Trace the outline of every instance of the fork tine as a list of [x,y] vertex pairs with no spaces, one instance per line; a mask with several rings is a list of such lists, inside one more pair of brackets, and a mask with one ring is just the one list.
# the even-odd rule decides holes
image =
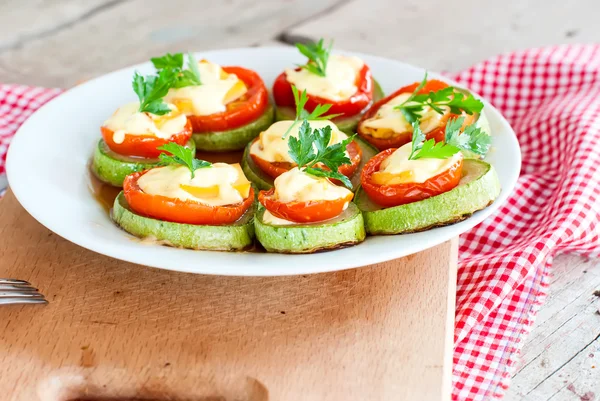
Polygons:
[[44,295],[38,292],[31,292],[5,291],[0,291],[0,298],[44,298]]
[[26,285],[31,285],[30,283],[24,280],[0,278],[0,284],[7,284]]
[[37,288],[30,286],[26,285],[14,284],[0,284],[0,291],[12,291],[33,292],[37,292],[38,290]]
[[0,296],[0,305],[19,304],[48,304],[48,301],[43,298],[1,298]]

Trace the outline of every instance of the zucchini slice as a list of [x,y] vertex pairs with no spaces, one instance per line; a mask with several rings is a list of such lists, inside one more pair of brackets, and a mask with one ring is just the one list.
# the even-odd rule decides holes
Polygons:
[[500,184],[494,167],[484,161],[472,159],[465,159],[463,167],[463,175],[457,187],[445,193],[420,201],[394,207],[384,208],[372,202],[361,188],[357,192],[355,199],[356,204],[363,213],[367,232],[374,235],[385,234],[397,234],[423,231],[434,227],[448,225],[463,220],[475,212],[488,206],[497,198],[500,192]]
[[193,137],[197,150],[216,152],[225,152],[243,149],[248,143],[271,125],[274,120],[274,108],[270,103],[265,112],[258,118],[254,121],[244,126],[234,129],[225,131],[215,132],[194,133]]
[[[273,187],[275,180],[265,173],[255,164],[250,155],[251,142],[246,147],[243,155],[241,165],[245,175],[258,189],[267,190]],[[361,172],[367,162],[378,153],[379,153],[377,149],[356,135],[355,140],[362,151],[361,161],[355,173],[351,178],[354,190],[356,190],[360,183],[360,178]]]
[[263,216],[266,209],[260,206],[255,219],[255,229],[257,239],[268,252],[289,253],[313,253],[318,251],[335,249],[354,245],[363,241],[366,236],[362,214],[354,203],[350,203],[345,211],[337,217],[328,221],[310,224],[286,225],[268,225],[263,220]]
[[[108,184],[118,187],[122,187],[125,177],[130,174],[148,169],[159,165],[159,159],[149,159],[130,157],[120,155],[110,150],[110,149],[103,139],[100,139],[95,149],[92,160],[91,169],[95,176],[100,180]],[[191,139],[185,146],[195,151],[195,144]]]
[[138,215],[130,209],[122,191],[115,200],[112,213],[112,219],[124,230],[137,237],[156,241],[169,246],[201,250],[237,251],[252,247],[254,236],[254,221],[255,206],[252,206],[235,224],[218,226],[185,224],[163,221]]
[[[351,135],[355,133],[357,125],[361,118],[363,113],[362,112],[352,117],[343,117],[335,118],[332,120],[342,132]],[[294,120],[295,116],[295,110],[290,107],[276,107],[275,114],[275,121],[288,120]],[[381,99],[385,96],[380,84],[374,79],[374,90],[373,103]],[[372,105],[369,105],[363,112],[367,110]]]

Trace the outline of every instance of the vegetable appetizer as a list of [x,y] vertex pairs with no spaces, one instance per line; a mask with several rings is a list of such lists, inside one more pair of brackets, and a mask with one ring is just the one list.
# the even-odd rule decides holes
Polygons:
[[334,120],[339,129],[349,134],[353,134],[356,130],[356,126],[362,115],[373,102],[383,98],[383,93],[378,83],[372,78],[370,69],[364,61],[357,57],[331,54],[332,42],[326,47],[322,38],[317,44],[295,44],[299,51],[308,58],[306,64],[293,68],[289,68],[279,75],[273,84],[273,95],[276,106],[276,120],[293,120],[295,103],[292,86],[307,93],[306,110],[311,113],[321,105],[329,104],[328,113]]
[[[195,249],[234,251],[250,249],[258,242],[267,252],[308,253],[360,244],[367,235],[389,235],[420,231],[460,221],[491,204],[500,194],[500,185],[494,167],[482,160],[491,148],[491,132],[483,110],[485,105],[469,92],[437,80],[424,80],[404,87],[384,98],[367,65],[359,58],[332,54],[322,39],[317,44],[296,46],[310,60],[304,65],[281,73],[273,87],[277,121],[273,122],[273,111],[264,82],[255,72],[239,67],[225,67],[178,53],[152,59],[157,73],[148,76],[134,75],[133,88],[139,100],[122,106],[101,127],[102,137],[93,155],[92,170],[103,182],[124,188],[114,201],[112,219],[130,234],[173,246]],[[213,163],[195,158],[196,149],[215,152],[244,148],[240,163]]]
[[171,155],[160,155],[162,162],[167,165],[132,174],[125,179],[122,192],[116,198],[113,209],[113,220],[128,232],[142,238],[152,238],[172,246],[195,249],[232,251],[245,249],[253,244],[254,232],[253,218],[255,196],[251,185],[244,175],[239,164],[211,163],[195,159],[192,150],[173,143],[160,147]]
[[434,139],[439,142],[444,140],[444,130],[450,118],[464,116],[464,125],[476,124],[489,135],[488,121],[482,113],[483,103],[467,91],[453,87],[439,80],[427,80],[427,73],[422,81],[406,86],[375,103],[363,116],[358,125],[358,134],[364,139],[380,150],[399,147],[411,141],[413,123],[419,120],[419,127],[426,135],[427,139]]
[[333,115],[325,115],[333,105],[327,104],[318,105],[310,114],[305,108],[308,100],[307,91],[298,92],[296,87],[292,85],[292,92],[295,100],[296,110],[296,116],[294,120],[285,120],[276,122],[263,132],[247,146],[243,157],[242,164],[244,171],[251,181],[260,189],[269,189],[273,187],[275,179],[298,165],[288,150],[288,137],[299,138],[300,120],[307,120],[313,128],[323,128],[328,127],[330,134],[330,145],[345,143],[345,151],[350,163],[339,166],[339,173],[352,180],[355,187],[359,184],[360,176],[360,171],[367,161],[377,153],[376,149],[365,142],[356,138],[347,142],[348,135],[338,128],[336,124],[329,120]]
[[243,149],[245,145],[273,122],[274,114],[264,82],[256,72],[240,67],[229,66],[223,67],[205,60],[197,62],[191,54],[188,55],[188,67],[184,69],[184,56],[180,53],[174,55],[168,54],[162,57],[151,59],[157,71],[171,70],[177,72],[177,77],[164,99],[175,105],[182,113],[186,115],[192,126],[194,139],[197,149],[207,151],[229,151]]

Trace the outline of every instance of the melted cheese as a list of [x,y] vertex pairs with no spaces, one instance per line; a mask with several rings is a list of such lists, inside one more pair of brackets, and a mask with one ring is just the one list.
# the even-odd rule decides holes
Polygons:
[[357,57],[337,55],[334,54],[329,56],[324,78],[305,69],[296,70],[290,69],[285,70],[287,81],[296,86],[300,91],[306,90],[308,94],[325,98],[334,101],[341,101],[349,98],[356,93],[357,89],[355,83],[358,75],[364,65],[363,61]]
[[[381,163],[379,172],[384,173],[381,177],[385,180],[395,180],[388,184],[411,182],[422,183],[448,169],[462,158],[462,154],[459,152],[447,159],[440,159],[426,158],[414,160],[409,160],[412,144],[408,143],[395,151],[386,159]],[[376,179],[375,172],[373,179]]]
[[[220,206],[236,204],[242,202],[245,198],[242,194],[246,188],[249,190],[249,183],[238,164],[231,165],[224,163],[215,163],[210,167],[197,169],[193,179],[190,171],[187,167],[174,165],[152,169],[139,178],[138,184],[145,193],[188,201],[193,201],[212,206]],[[194,192],[193,188],[200,189]],[[239,190],[242,185],[244,190]]]
[[139,106],[139,102],[133,102],[125,105],[116,110],[114,114],[109,119],[104,122],[104,127],[113,131],[113,141],[119,144],[123,142],[126,135],[152,135],[162,139],[168,139],[174,134],[181,132],[185,127],[187,120],[186,116],[177,112],[176,106],[171,106],[172,112],[166,115],[160,116],[144,112],[138,112]]
[[289,225],[299,224],[299,223],[280,218],[276,216],[275,216],[270,212],[266,209],[265,211],[262,218],[264,223],[274,226]]
[[343,187],[335,185],[325,178],[313,176],[301,171],[296,167],[277,177],[274,182],[274,195],[276,199],[283,203],[296,202],[304,202],[320,200],[334,200],[346,197],[353,192]]
[[[411,93],[403,93],[393,98],[379,108],[375,116],[368,119],[361,123],[361,130],[377,138],[389,138],[397,134],[407,132],[412,132],[412,126],[406,119],[400,110],[395,109],[395,106],[402,104],[410,97]],[[427,133],[433,130],[439,126],[443,116],[430,107],[425,107],[420,122],[420,127],[423,133]]]
[[228,103],[238,99],[246,93],[247,89],[243,81],[238,78],[236,74],[226,74],[219,65],[203,60],[198,63],[198,67],[202,84],[195,86],[189,86],[181,88],[172,88],[165,97],[165,101],[173,103],[178,107],[187,115],[208,115],[225,111]]
[[[266,131],[261,132],[259,139],[252,144],[250,149],[250,153],[263,159],[270,162],[287,162],[294,163],[288,152],[288,139],[282,138],[290,126],[294,124],[288,135],[298,138],[301,122],[285,121],[278,121],[270,126]],[[341,142],[349,137],[337,128],[335,124],[327,120],[308,121],[312,129],[322,128],[328,126],[332,128],[331,135],[330,145]]]

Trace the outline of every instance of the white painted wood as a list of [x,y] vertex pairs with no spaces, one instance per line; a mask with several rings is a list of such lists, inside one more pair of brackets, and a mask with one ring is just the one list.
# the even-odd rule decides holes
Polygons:
[[[8,37],[5,42],[10,44],[20,40],[19,46],[0,49],[0,81],[63,87],[73,86],[79,80],[91,78],[121,67],[145,61],[150,57],[167,52],[209,49],[256,45],[272,39],[280,32],[335,5],[335,0],[294,0],[283,2],[276,0],[231,0],[226,2],[206,0],[192,2],[187,0],[151,1],[144,0],[114,1],[92,13],[77,20],[84,12],[83,2],[68,1],[67,6],[75,8],[74,4],[78,4],[76,12],[64,12],[65,18],[56,18],[57,11],[36,16],[36,20],[49,34],[42,37],[24,37],[14,36],[11,30],[4,27],[15,24],[8,19],[18,19],[21,24],[32,24],[27,15],[37,15],[38,3],[31,0],[19,4],[20,11],[15,15],[15,0],[8,3],[0,2],[0,37]],[[65,25],[65,20],[72,21]]]
[[538,314],[535,325],[521,353],[522,360],[506,396],[506,400],[580,400],[588,401],[600,399],[600,298],[593,293],[600,290],[600,262],[574,256],[558,257],[553,266],[554,275],[547,301]]
[[334,38],[337,46],[344,49],[367,52],[395,58],[425,67],[435,71],[457,71],[500,52],[544,45],[573,42],[599,42],[598,16],[600,12],[600,0],[516,0],[494,1],[471,0],[451,1],[430,0],[408,1],[378,0],[353,0],[340,7],[336,11],[321,18],[316,18],[291,30],[290,34]]

